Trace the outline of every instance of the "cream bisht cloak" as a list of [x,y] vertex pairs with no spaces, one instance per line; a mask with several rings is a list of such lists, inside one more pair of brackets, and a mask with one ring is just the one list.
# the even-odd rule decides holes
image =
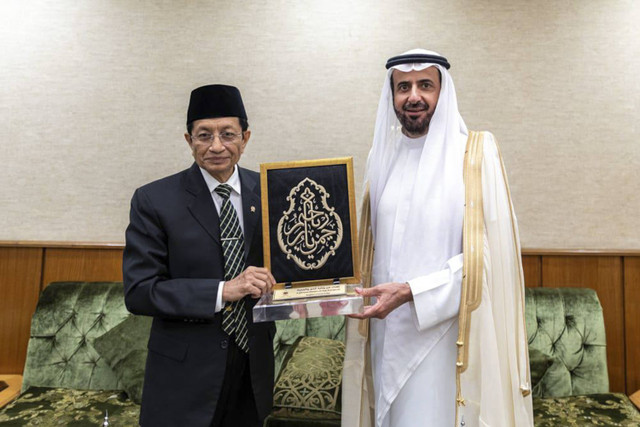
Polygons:
[[[499,152],[491,134],[470,132],[464,162],[465,209],[464,214],[463,247],[464,260],[462,290],[459,315],[458,352],[456,363],[456,426],[533,426],[533,420],[529,373],[527,341],[524,320],[524,289],[518,232],[506,176]],[[349,427],[374,425],[374,396],[370,361],[369,326],[367,321],[347,319],[347,345],[343,375],[342,426]],[[371,230],[371,206],[368,190],[364,196],[360,228],[363,286],[370,286],[373,256],[373,236]]]

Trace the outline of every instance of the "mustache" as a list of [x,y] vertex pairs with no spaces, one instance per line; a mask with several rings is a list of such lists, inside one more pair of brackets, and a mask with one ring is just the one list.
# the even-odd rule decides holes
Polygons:
[[402,106],[403,111],[411,111],[424,110],[428,110],[429,108],[428,104],[422,101],[420,101],[413,103],[407,102]]

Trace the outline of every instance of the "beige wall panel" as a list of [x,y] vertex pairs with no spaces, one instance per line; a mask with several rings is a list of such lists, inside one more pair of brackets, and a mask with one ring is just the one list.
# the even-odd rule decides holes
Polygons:
[[118,0],[97,2],[29,0],[0,1],[0,105],[1,199],[0,240],[123,241],[131,194],[140,185],[190,166],[191,159],[182,135],[190,89],[203,84],[221,81],[241,87],[254,134],[240,163],[255,170],[260,162],[353,156],[358,193],[371,140],[386,58],[419,45],[440,51],[450,59],[461,112],[469,128],[491,130],[500,141],[510,179],[524,247],[640,249],[640,236],[635,223],[640,206],[636,188],[640,178],[640,150],[637,115],[640,105],[640,2],[630,0],[541,2],[502,0],[487,2],[455,0],[343,1],[339,0],[256,2]]
[[622,268],[622,259],[617,256],[554,256],[542,256],[542,287],[583,287],[595,289],[602,305],[607,339],[607,353],[610,390],[614,392],[625,392],[626,375],[625,368],[625,335],[624,326]]
[[0,247],[0,374],[22,374],[23,370],[30,331],[31,317],[35,310],[40,290],[40,281],[42,269],[42,248],[22,248]]

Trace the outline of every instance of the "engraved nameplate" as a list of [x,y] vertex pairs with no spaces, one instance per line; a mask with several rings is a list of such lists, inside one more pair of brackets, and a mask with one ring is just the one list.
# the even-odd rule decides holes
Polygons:
[[308,298],[330,296],[346,295],[346,284],[336,284],[334,285],[323,285],[306,287],[287,289],[277,289],[273,291],[273,301],[279,301],[293,299]]

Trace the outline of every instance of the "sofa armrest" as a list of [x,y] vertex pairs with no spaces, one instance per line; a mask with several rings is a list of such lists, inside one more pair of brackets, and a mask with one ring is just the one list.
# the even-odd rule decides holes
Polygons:
[[629,397],[633,404],[639,409],[640,409],[640,390],[637,391],[631,395]]
[[2,408],[7,404],[13,400],[20,394],[20,390],[22,385],[22,375],[0,375],[0,382],[3,386],[0,392],[0,408]]

